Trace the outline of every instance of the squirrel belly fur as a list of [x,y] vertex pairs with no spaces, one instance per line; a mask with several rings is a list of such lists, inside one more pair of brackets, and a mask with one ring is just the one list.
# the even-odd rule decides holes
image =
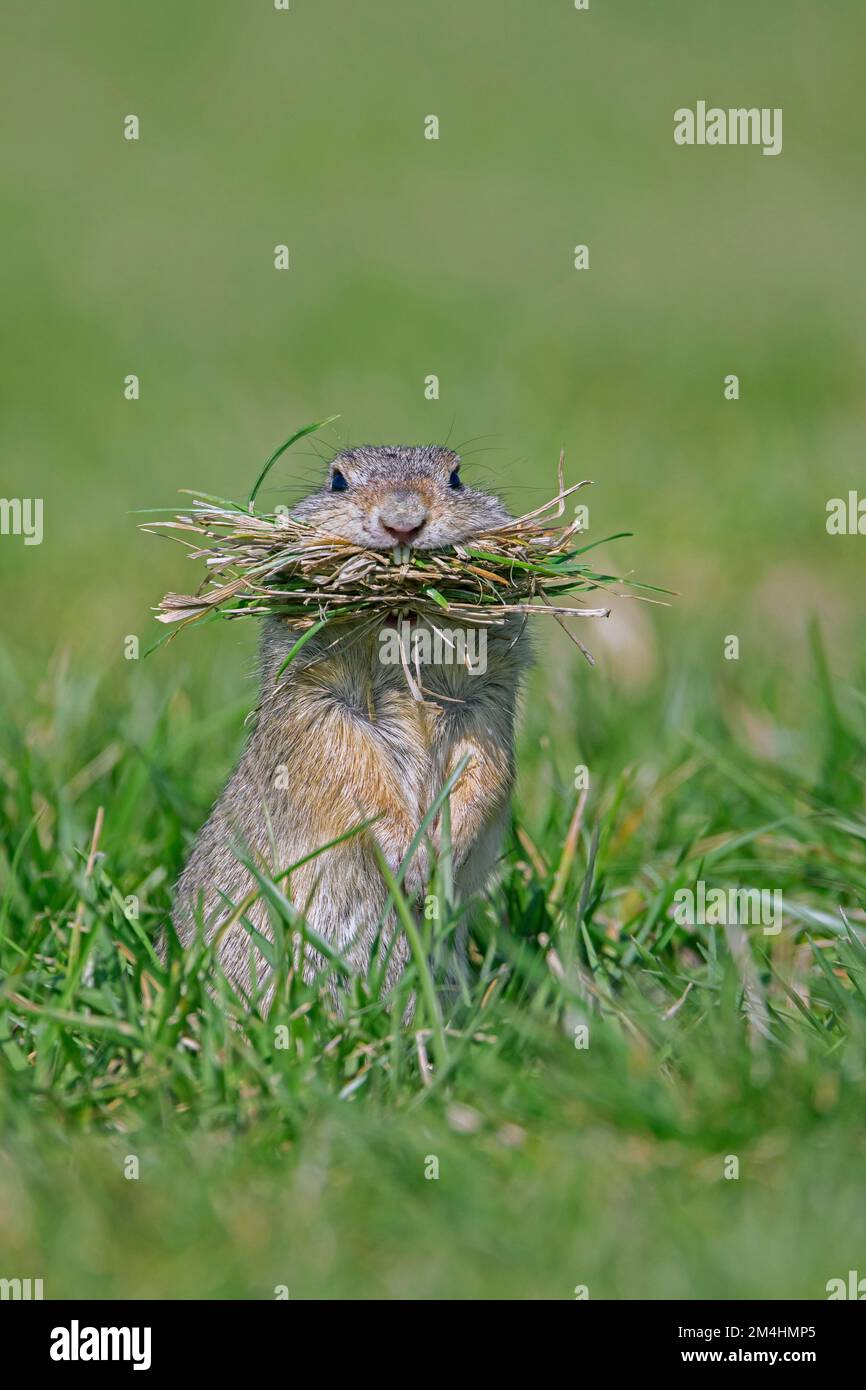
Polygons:
[[[222,930],[218,952],[221,966],[236,988],[247,994],[253,981],[268,1002],[267,964],[240,920],[223,929],[233,909],[259,887],[237,855],[242,853],[272,878],[368,820],[370,826],[297,867],[281,885],[310,928],[357,971],[367,970],[388,893],[374,842],[396,872],[431,804],[462,759],[468,761],[449,797],[454,888],[458,900],[481,892],[495,865],[508,819],[514,772],[515,701],[530,651],[518,616],[485,629],[484,662],[437,660],[423,666],[424,703],[414,698],[401,664],[383,658],[382,631],[358,631],[354,621],[315,634],[280,675],[299,630],[281,617],[266,618],[261,647],[261,688],[253,729],[236,768],[199,834],[175,890],[174,926],[183,945],[194,943],[202,920],[207,941]],[[509,518],[500,499],[462,483],[457,455],[442,447],[375,447],[353,449],[333,459],[324,486],[292,508],[292,514],[362,547],[431,549],[463,542]],[[379,945],[391,947],[385,987],[392,985],[406,964],[410,947],[391,914]],[[406,873],[403,889],[411,906],[420,913],[427,882],[427,851],[422,843]],[[266,903],[259,896],[245,914],[263,936],[273,939]],[[324,964],[310,946],[301,968],[308,979]],[[435,820],[427,833],[438,846],[439,825]],[[471,650],[478,633],[466,632],[464,647]]]

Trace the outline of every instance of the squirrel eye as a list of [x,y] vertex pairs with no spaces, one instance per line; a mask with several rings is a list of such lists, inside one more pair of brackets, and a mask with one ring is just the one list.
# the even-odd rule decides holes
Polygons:
[[348,488],[348,484],[343,474],[336,469],[332,474],[331,479],[331,491],[343,491]]
[[454,469],[451,473],[449,479],[449,486],[455,489],[459,489],[463,486],[461,482],[458,470]]

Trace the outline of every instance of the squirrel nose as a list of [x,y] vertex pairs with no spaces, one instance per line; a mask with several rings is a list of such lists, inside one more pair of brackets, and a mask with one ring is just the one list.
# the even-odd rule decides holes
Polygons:
[[393,537],[396,543],[401,545],[410,543],[418,536],[423,528],[424,519],[419,524],[409,528],[395,526],[382,522],[383,529],[391,536]]
[[418,537],[428,518],[428,511],[424,499],[414,490],[395,490],[385,500],[378,514],[378,520],[384,532],[398,545],[407,545]]

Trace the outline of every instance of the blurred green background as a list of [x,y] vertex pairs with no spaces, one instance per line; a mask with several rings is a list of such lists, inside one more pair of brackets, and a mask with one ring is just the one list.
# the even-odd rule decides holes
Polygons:
[[[568,478],[592,477],[591,534],[634,530],[607,560],[682,593],[674,612],[626,614],[623,631],[650,621],[649,644],[706,644],[715,657],[727,632],[759,638],[759,654],[797,662],[805,613],[818,610],[839,653],[855,638],[863,539],[825,535],[825,502],[862,481],[866,210],[862,174],[863,85],[851,56],[863,48],[866,18],[860,3],[734,0],[719,6],[638,0],[577,12],[569,0],[439,0],[428,3],[293,0],[287,13],[259,3],[152,0],[144,7],[46,2],[6,18],[3,293],[5,328],[0,366],[4,495],[45,497],[45,544],[31,548],[8,536],[0,543],[5,625],[11,641],[39,659],[65,643],[106,664],[121,663],[123,634],[151,635],[149,608],[167,588],[191,581],[180,552],[136,533],[134,509],[172,504],[179,486],[243,495],[263,458],[298,425],[340,411],[327,442],[466,440],[467,477],[499,487],[518,509],[549,495],[559,446],[566,446]],[[774,159],[751,147],[681,148],[672,142],[674,108],[697,102],[784,108],[784,150]],[[318,459],[304,444],[273,473],[264,503],[299,494],[317,475]],[[209,665],[253,639],[235,628],[199,644],[192,659]],[[590,270],[573,270],[575,244],[589,244]],[[124,400],[126,374],[140,375],[141,400]],[[140,117],[140,141],[122,138],[126,114]],[[723,378],[739,375],[741,400],[724,400]],[[290,270],[273,269],[276,244],[290,246]],[[440,140],[423,139],[425,115],[440,117]],[[440,376],[440,400],[424,399],[427,374]]]
[[[826,1279],[863,1263],[863,989],[850,1019],[803,964],[798,926],[833,933],[841,902],[862,925],[863,888],[862,610],[864,538],[826,535],[826,501],[862,488],[866,319],[863,53],[866,16],[861,0],[595,1],[582,13],[568,0],[293,0],[287,13],[265,0],[150,0],[144,5],[44,0],[5,17],[2,302],[2,496],[45,499],[45,543],[0,536],[4,705],[0,944],[16,969],[23,943],[45,942],[2,1021],[13,1140],[0,1151],[0,1274],[46,1273],[52,1293],[257,1296],[290,1277],[294,1296],[565,1297],[585,1277],[602,1296],[822,1296]],[[574,763],[592,766],[592,797],[569,889],[576,899],[603,830],[598,897],[574,910],[630,1007],[648,977],[698,985],[670,1028],[656,998],[651,1048],[605,1019],[581,1067],[544,990],[490,1006],[499,1049],[467,1055],[451,1090],[479,1113],[474,1138],[439,1098],[420,1110],[412,1076],[355,1104],[334,1095],[352,1073],[317,1043],[270,1088],[271,1060],[210,1018],[199,1060],[155,1047],[133,1057],[87,1031],[108,1017],[150,1028],[154,1011],[110,891],[141,895],[143,929],[157,931],[186,847],[229,769],[253,695],[254,624],[217,624],[142,661],[124,661],[123,637],[157,638],[151,605],[198,577],[180,549],[139,533],[137,509],[172,506],[182,486],[243,497],[270,451],[300,425],[340,412],[338,424],[280,459],[260,497],[266,506],[298,496],[322,474],[320,452],[353,443],[446,441],[462,449],[467,479],[499,489],[518,512],[547,500],[563,445],[569,482],[590,476],[590,538],[633,531],[602,553],[610,567],[679,591],[671,607],[619,602],[612,621],[580,631],[600,661],[590,673],[560,631],[543,634],[521,741],[518,814],[544,859],[535,879],[514,844],[507,872],[527,890],[518,945],[531,956],[574,802]],[[671,937],[666,893],[705,867],[727,882],[783,883],[794,919],[774,962],[814,1006],[798,1034],[794,1005],[764,970],[781,1045],[764,1074],[745,1032],[737,991],[716,1011],[716,967]],[[784,109],[784,149],[676,147],[672,113],[698,102]],[[80,894],[99,965],[98,986],[67,994],[65,951]],[[106,806],[101,882],[87,896],[82,860],[98,805]],[[818,615],[846,729],[806,632]],[[118,1176],[128,1150],[154,1155],[140,1187]],[[419,1175],[429,1151],[443,1153],[442,1202]],[[722,1184],[717,1159],[744,1153],[744,1183]],[[162,1142],[188,1125],[189,1156]],[[741,637],[740,662],[723,660],[726,635]],[[577,243],[590,246],[590,270],[572,268]],[[274,246],[289,245],[291,269],[274,270]],[[141,139],[122,138],[127,114],[140,117]],[[140,376],[140,400],[123,399],[127,374]],[[740,376],[740,400],[724,400],[727,374]],[[424,399],[427,375],[440,377],[440,400]],[[423,138],[429,114],[440,119],[439,141]],[[635,956],[632,932],[656,955]]]

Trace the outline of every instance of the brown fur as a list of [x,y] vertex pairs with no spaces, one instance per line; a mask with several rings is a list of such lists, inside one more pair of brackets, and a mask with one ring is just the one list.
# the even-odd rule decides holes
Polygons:
[[[358,970],[366,969],[387,892],[370,837],[374,835],[391,868],[396,870],[434,797],[465,754],[470,761],[450,797],[455,888],[460,898],[481,891],[499,853],[514,776],[514,718],[519,679],[529,655],[518,621],[487,630],[487,671],[475,674],[456,664],[424,665],[425,704],[413,699],[401,666],[382,665],[376,634],[345,626],[336,641],[328,627],[307,644],[278,680],[277,673],[298,634],[284,620],[270,618],[263,636],[261,693],[254,729],[237,767],[199,835],[177,886],[174,922],[183,944],[195,939],[197,905],[201,900],[209,939],[228,915],[224,896],[239,903],[256,885],[234,852],[238,846],[274,875],[366,820],[377,818],[371,828],[322,854],[292,873],[288,895],[312,928]],[[331,464],[349,483],[345,491],[330,491],[330,483],[294,508],[294,514],[362,545],[390,549],[399,533],[412,530],[414,546],[430,548],[464,540],[508,517],[499,499],[449,482],[460,461],[446,449],[366,448],[342,454]],[[250,987],[250,937],[241,923],[234,923],[221,939],[220,963],[241,990]],[[426,885],[426,852],[421,849],[406,874],[406,896],[418,903]],[[401,933],[394,944],[387,982],[396,980],[408,957],[408,944]],[[271,937],[266,906],[259,899],[247,913],[259,931]],[[255,952],[257,982],[266,989],[267,963]],[[308,978],[318,964],[312,957],[303,966]]]

